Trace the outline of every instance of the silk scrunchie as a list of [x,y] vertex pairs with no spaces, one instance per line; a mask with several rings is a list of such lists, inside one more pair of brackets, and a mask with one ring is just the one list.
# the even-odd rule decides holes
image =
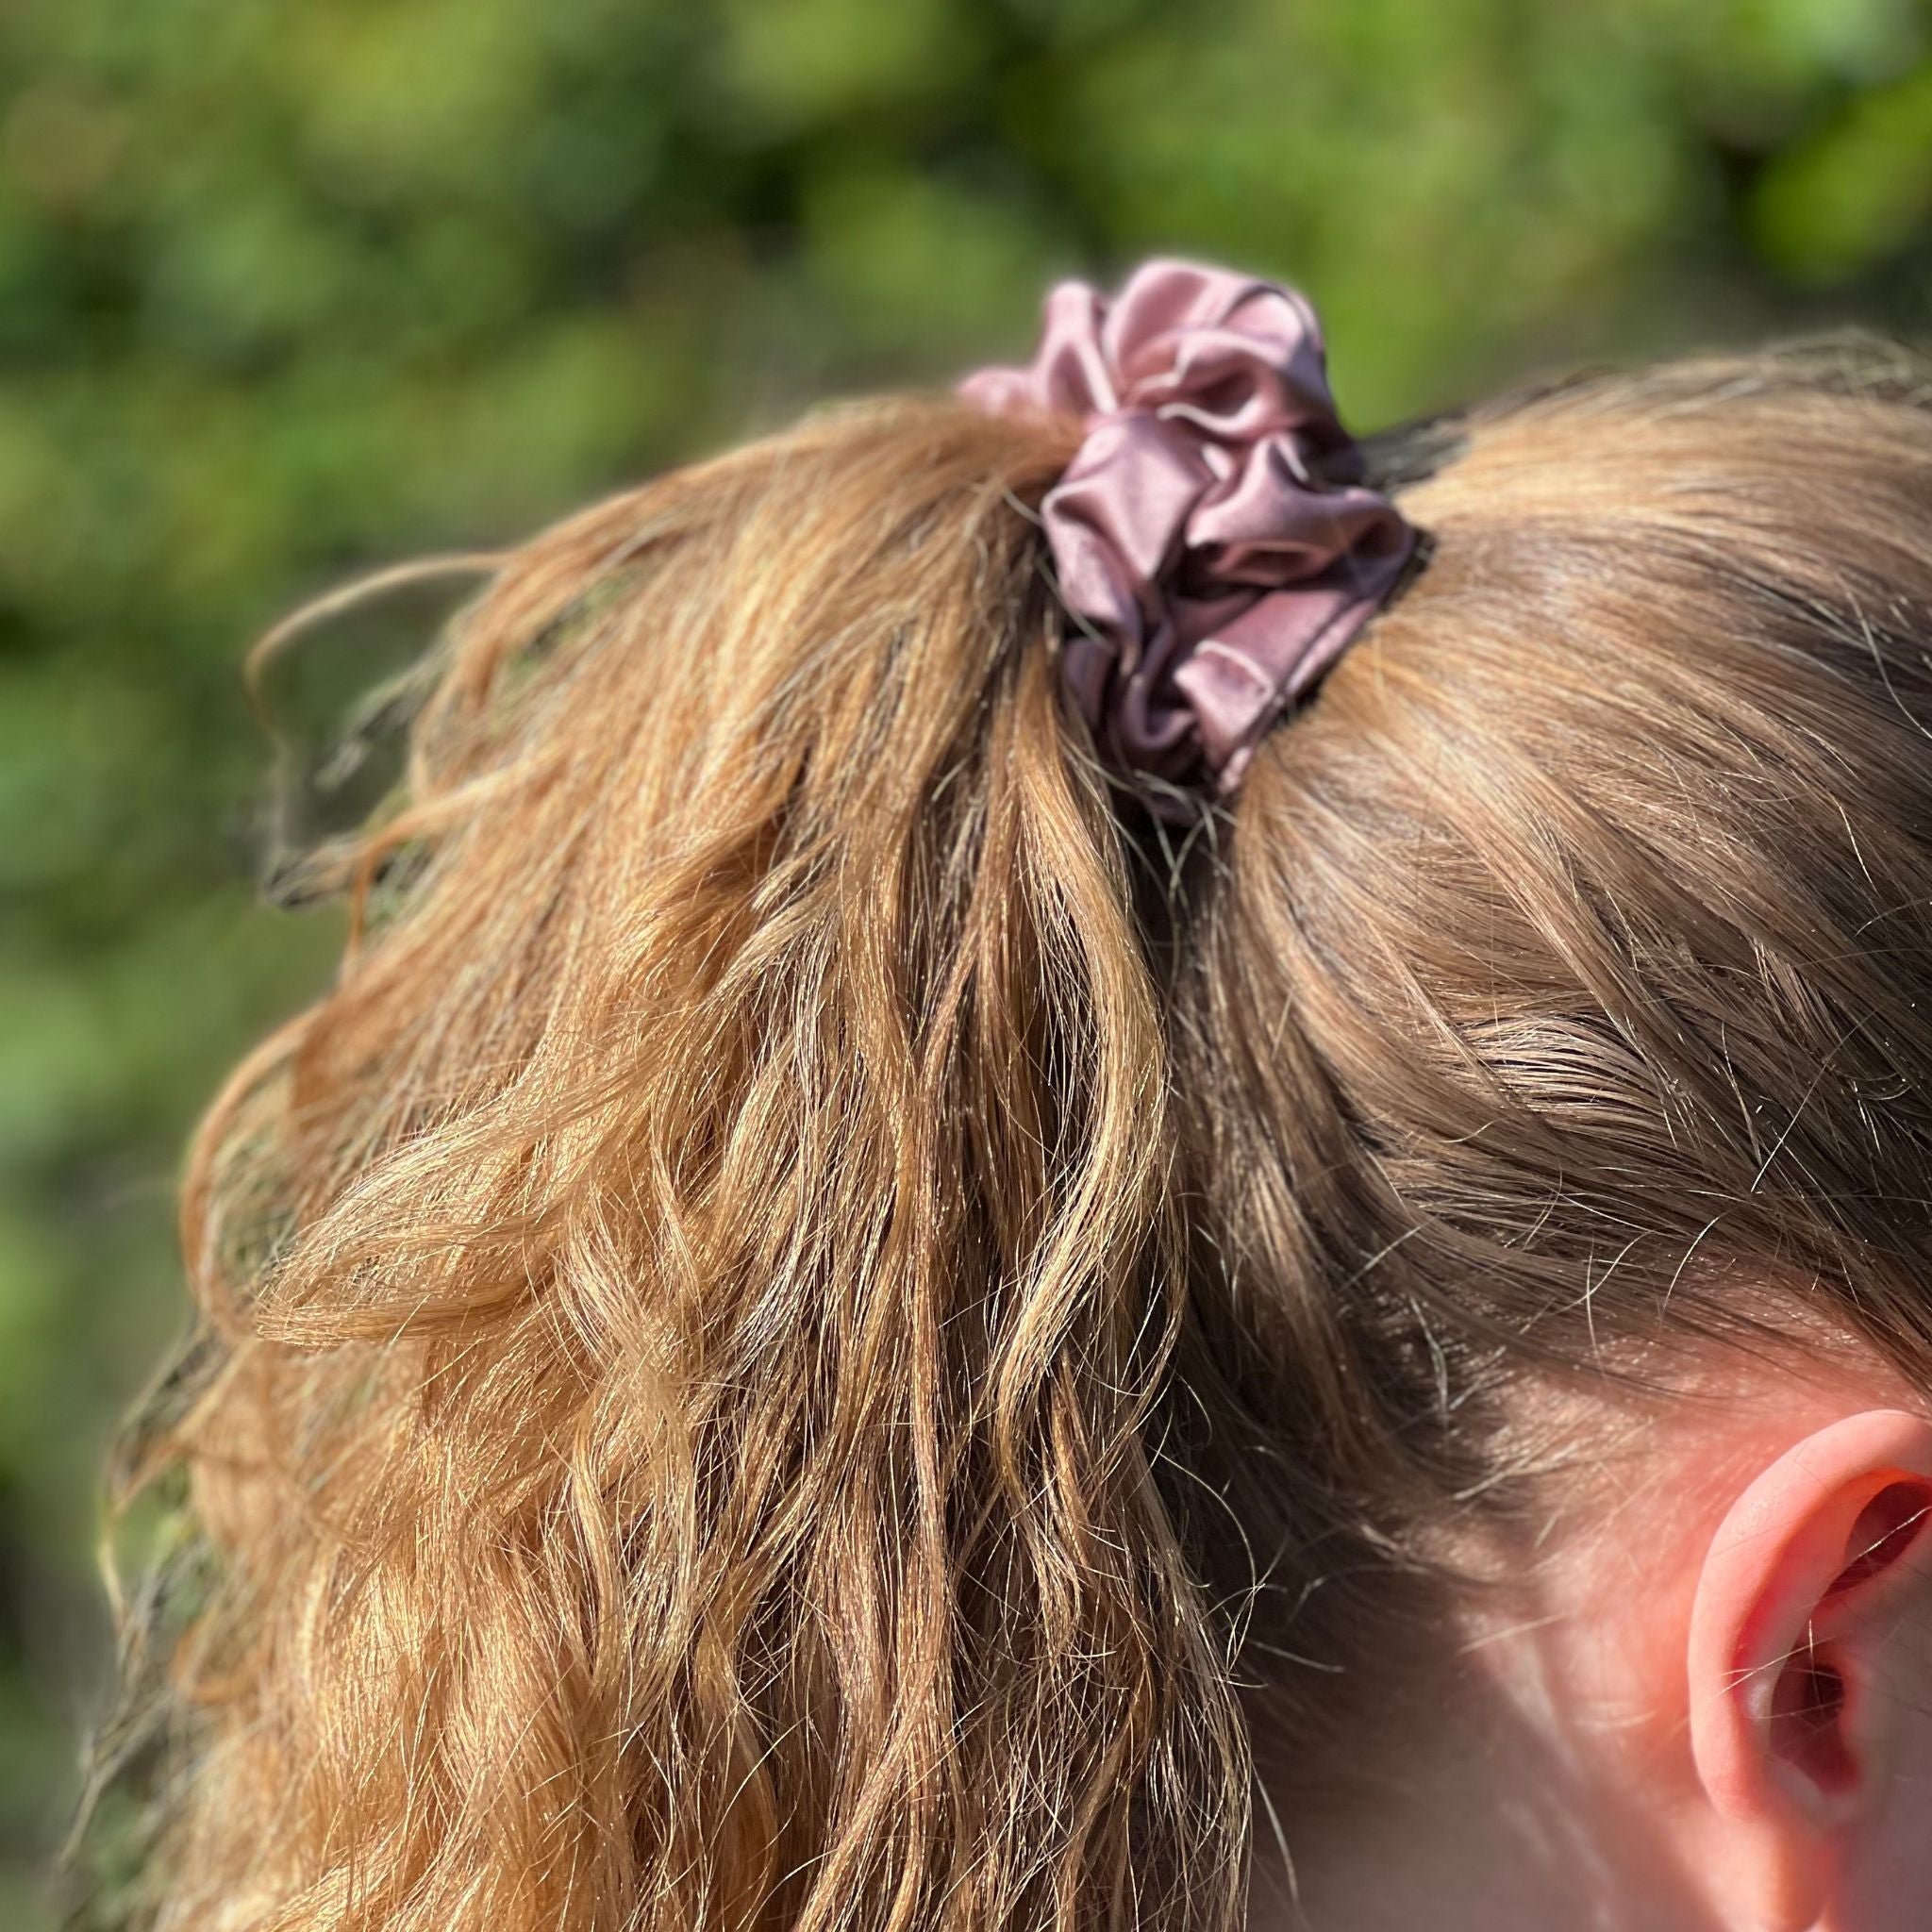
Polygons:
[[1417,534],[1385,496],[1359,483],[1354,446],[1330,398],[1321,326],[1306,296],[1281,284],[1183,260],[1151,259],[1135,270],[1111,302],[1082,280],[1062,280],[1049,292],[1041,344],[1026,368],[980,368],[957,385],[965,401],[997,414],[1036,409],[1079,417],[1085,440],[1041,505],[1062,598],[1076,623],[1064,641],[1063,677],[1105,757],[1167,781],[1148,802],[1163,819],[1191,817],[1185,797],[1206,778],[1223,795],[1237,787],[1257,742],[1279,711],[1310,687],[1386,597],[1414,550]]

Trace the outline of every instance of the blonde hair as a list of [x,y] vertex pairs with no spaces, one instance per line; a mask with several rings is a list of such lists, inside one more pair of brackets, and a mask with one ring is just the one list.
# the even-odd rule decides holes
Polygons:
[[1334,1777],[1343,1714],[1373,1699],[1395,1631],[1449,1586],[1428,1551],[1453,1519],[1509,1520],[1529,1479],[1505,1426],[1523,1373],[1587,1373],[1624,1343],[1763,1332],[1763,1313],[1727,1284],[1763,1278],[1928,1377],[1932,882],[1932,437],[1924,364],[1857,337],[1528,388],[1368,449],[1431,550],[1424,569],[1258,755],[1232,808],[1176,847],[1124,811],[1056,690],[1057,616],[1034,510],[1073,447],[1066,432],[916,394],[842,408],[603,502],[507,555],[443,640],[399,805],[323,862],[357,910],[338,981],[235,1071],[192,1145],[181,1226],[207,1337],[127,1442],[122,1500],[185,1471],[203,1554],[153,1639],[170,1672],[141,1919],[157,1926],[374,1932],[1235,1926],[1261,1790],[1285,1812]]

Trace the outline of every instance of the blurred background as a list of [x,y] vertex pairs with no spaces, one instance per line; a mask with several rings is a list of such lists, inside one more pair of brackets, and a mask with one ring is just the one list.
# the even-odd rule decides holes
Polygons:
[[275,911],[256,892],[266,746],[241,692],[240,654],[277,613],[356,570],[423,551],[508,540],[608,488],[772,425],[811,399],[1024,358],[1054,275],[1110,275],[1154,249],[1203,255],[1299,282],[1324,313],[1342,413],[1360,431],[1528,371],[1848,322],[1932,335],[1932,9],[1906,0],[10,0],[0,12],[0,1925],[52,1924],[40,1875],[75,1802],[79,1733],[100,1706],[110,1645],[93,1557],[104,1440],[183,1321],[171,1199],[186,1134],[227,1063],[325,983],[341,931],[335,911]]

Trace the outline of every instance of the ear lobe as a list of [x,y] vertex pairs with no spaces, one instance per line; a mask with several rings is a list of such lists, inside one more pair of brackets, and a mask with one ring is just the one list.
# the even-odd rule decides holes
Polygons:
[[1847,1826],[1873,1808],[1884,1787],[1894,1701],[1887,1696],[1889,1606],[1916,1582],[1922,1564],[1904,1560],[1932,1523],[1932,1422],[1906,1411],[1880,1408],[1846,1417],[1797,1443],[1757,1477],[1725,1516],[1700,1571],[1687,1658],[1692,1756],[1718,1824],[1727,1879],[1766,1925],[1802,1932],[1824,1914]]

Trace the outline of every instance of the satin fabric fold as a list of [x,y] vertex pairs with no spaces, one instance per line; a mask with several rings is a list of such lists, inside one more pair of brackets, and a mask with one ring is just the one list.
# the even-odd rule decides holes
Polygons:
[[[1077,416],[1086,433],[1078,451],[1042,502],[1042,518],[1071,625],[1063,654],[1063,679],[1107,757],[1180,788],[1233,791],[1268,724],[1313,684],[1387,596],[1414,549],[1417,534],[1385,496],[1355,480],[1354,447],[1329,395],[1321,326],[1306,297],[1287,286],[1181,259],[1144,261],[1110,301],[1082,280],[1062,280],[1048,294],[1041,342],[1028,366],[978,369],[957,385],[965,401],[998,413],[1035,410]],[[1191,815],[1158,791],[1149,803],[1170,820]]]

